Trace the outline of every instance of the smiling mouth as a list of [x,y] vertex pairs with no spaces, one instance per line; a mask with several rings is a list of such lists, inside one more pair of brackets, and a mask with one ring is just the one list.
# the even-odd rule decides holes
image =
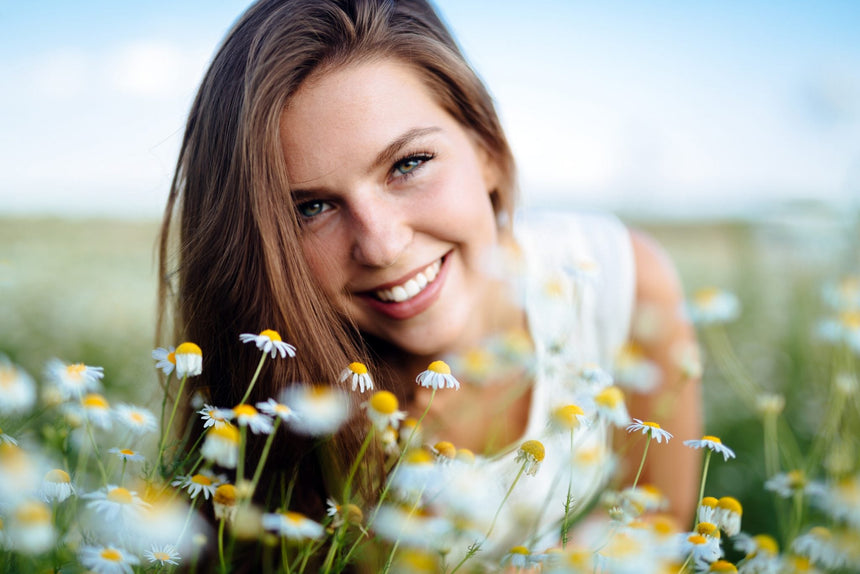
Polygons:
[[401,303],[409,300],[416,296],[434,282],[438,275],[444,258],[440,259],[429,265],[424,269],[402,283],[398,285],[385,289],[377,290],[372,292],[373,296],[379,300],[385,302],[390,302]]

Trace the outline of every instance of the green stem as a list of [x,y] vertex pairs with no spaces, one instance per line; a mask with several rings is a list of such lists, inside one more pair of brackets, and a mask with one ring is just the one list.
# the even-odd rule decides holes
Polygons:
[[[649,430],[647,435],[647,439],[642,458],[636,475],[631,489],[635,489],[637,485],[642,472],[648,451],[652,437],[651,435],[651,431]],[[701,503],[701,496],[699,501]]]
[[92,432],[92,427],[88,419],[85,424],[88,436],[90,440],[91,446],[96,456],[96,461],[104,484],[107,486],[108,482],[108,476],[102,461],[98,453],[98,447],[95,440],[94,436]]
[[188,376],[187,373],[183,377],[175,400],[167,426],[163,433],[161,438],[157,460],[154,468],[159,471],[165,447],[177,410]]
[[710,459],[714,451],[707,449],[705,456],[704,464],[698,499],[696,507],[696,517],[694,517],[694,522],[693,529],[694,531],[698,521],[698,509],[701,505],[704,495],[705,486],[707,477]]
[[218,544],[219,560],[221,571],[224,574],[228,572],[224,554],[223,536],[226,520],[222,518],[219,524],[218,535]]
[[267,357],[267,353],[263,353],[255,372],[249,385],[244,395],[238,404],[244,404],[250,395],[253,388],[254,387],[260,373],[263,365]]
[[244,462],[247,437],[247,426],[241,424],[240,429],[240,437],[239,454],[237,464],[237,468],[235,482],[237,486],[244,479]]
[[265,445],[251,481],[251,496],[253,494],[260,478],[274,440],[275,435],[279,427],[281,420],[280,418],[276,418],[273,429],[266,441]]
[[358,467],[368,447],[371,442],[375,432],[375,425],[371,425],[370,429],[365,438],[355,459],[352,464],[344,486],[343,497],[343,503],[344,505],[350,502],[351,496],[351,486]]

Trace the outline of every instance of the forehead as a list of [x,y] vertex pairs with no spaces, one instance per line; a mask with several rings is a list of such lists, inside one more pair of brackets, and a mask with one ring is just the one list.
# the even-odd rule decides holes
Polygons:
[[372,60],[348,65],[312,74],[295,93],[281,115],[280,134],[289,176],[292,184],[307,183],[347,167],[363,164],[398,137],[410,130],[435,127],[450,131],[460,129],[456,121],[444,111],[413,68],[394,60]]

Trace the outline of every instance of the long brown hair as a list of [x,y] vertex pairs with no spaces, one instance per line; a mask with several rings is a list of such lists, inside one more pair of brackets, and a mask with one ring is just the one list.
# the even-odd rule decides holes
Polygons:
[[[160,243],[159,333],[199,344],[204,353],[204,371],[195,384],[208,387],[213,405],[235,405],[244,392],[260,353],[252,346],[239,343],[238,334],[273,329],[298,348],[296,359],[269,361],[251,399],[264,400],[295,381],[337,383],[339,374],[352,360],[373,363],[379,350],[371,348],[348,318],[339,315],[317,286],[303,259],[298,237],[299,225],[284,164],[279,128],[282,110],[308,75],[320,69],[332,69],[370,58],[392,58],[412,66],[441,106],[472,134],[498,170],[499,185],[492,195],[501,228],[508,224],[515,194],[513,159],[490,96],[430,4],[422,0],[262,0],[251,6],[232,28],[213,59],[192,105],[163,221]],[[360,443],[361,425],[350,425],[335,441],[335,460],[348,464]],[[323,492],[312,493],[311,484],[320,470],[312,462],[295,489],[303,507],[318,507]],[[381,380],[377,370],[377,385],[405,395],[394,382]],[[293,452],[307,450],[308,445],[296,441],[288,447]],[[295,465],[296,459],[285,453],[284,465]]]

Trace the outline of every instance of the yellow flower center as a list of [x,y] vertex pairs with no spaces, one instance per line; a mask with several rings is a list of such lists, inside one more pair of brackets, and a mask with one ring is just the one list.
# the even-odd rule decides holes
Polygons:
[[122,487],[118,487],[111,490],[107,493],[107,500],[120,504],[131,504],[133,501],[133,497],[129,490]]
[[661,427],[658,423],[646,421],[643,421],[642,425],[656,429],[661,429]]
[[369,403],[372,409],[377,412],[386,415],[391,415],[398,409],[399,403],[395,395],[388,391],[381,390],[374,393],[370,398]]
[[208,432],[216,438],[225,441],[239,445],[240,440],[240,434],[237,428],[232,425],[226,424],[221,426],[212,426]]
[[216,488],[213,498],[213,502],[226,506],[233,506],[236,502],[236,490],[234,486],[230,484],[223,484]]
[[418,448],[409,451],[404,457],[404,463],[416,465],[425,464],[432,464],[433,460],[431,455],[424,448]]
[[51,521],[51,510],[45,505],[38,502],[25,502],[16,510],[15,515],[16,519],[21,523],[25,525],[32,525],[49,524]]
[[81,379],[87,367],[82,363],[77,364],[71,364],[66,367],[66,372],[67,376],[73,379],[77,380]]
[[800,470],[791,470],[787,475],[788,482],[790,487],[791,488],[796,490],[804,487],[806,483],[806,478],[804,473]]
[[760,534],[753,537],[757,549],[763,551],[772,556],[777,554],[779,549],[778,544],[772,536],[765,534]]
[[710,565],[709,571],[714,572],[737,572],[737,568],[731,563],[727,561],[723,560],[718,560]]
[[860,311],[846,311],[841,313],[840,314],[840,322],[846,327],[851,330],[860,330]]
[[718,507],[726,510],[730,512],[738,515],[742,515],[742,507],[738,500],[734,499],[736,498],[726,496],[719,499],[718,503]]
[[202,356],[202,351],[200,347],[194,343],[190,342],[184,342],[177,347],[175,351],[175,355],[195,355]]
[[168,362],[172,363],[174,366],[176,363],[176,352],[174,351],[168,353],[166,358]]
[[718,288],[712,287],[701,289],[694,294],[693,298],[696,304],[702,306],[706,306],[712,303],[716,299],[720,292]]
[[451,459],[455,458],[457,452],[455,446],[451,442],[445,441],[440,441],[435,444],[434,447],[439,454],[447,458]]
[[707,539],[703,536],[698,534],[688,536],[687,540],[693,544],[699,545],[707,543]]
[[70,483],[70,475],[65,471],[61,469],[54,469],[45,474],[44,481],[55,483]]
[[450,367],[443,361],[439,360],[433,362],[429,365],[427,370],[440,374],[447,375],[451,373]]
[[704,497],[701,502],[701,506],[707,506],[712,508],[716,508],[718,504],[718,500],[714,497]]
[[144,419],[143,415],[138,412],[132,412],[129,416],[129,417],[133,422],[138,423],[143,423]]
[[102,559],[114,562],[120,562],[122,559],[122,554],[118,551],[114,549],[110,548],[106,548],[101,551],[100,556]]
[[831,532],[826,527],[817,526],[810,529],[809,534],[815,537],[823,539],[831,539]]
[[210,478],[204,475],[200,474],[196,474],[191,477],[191,482],[197,484],[204,486],[210,486],[214,483]]
[[86,408],[103,409],[109,409],[109,404],[103,396],[99,394],[92,393],[87,395],[82,399],[82,403]]
[[170,555],[164,552],[156,551],[157,552],[153,552],[153,556],[158,560],[163,562],[171,559]]
[[119,452],[124,455],[129,456],[137,454],[132,450],[130,449],[121,449]]
[[280,334],[274,330],[266,329],[259,333],[259,336],[269,338],[271,341],[278,342],[282,341]]
[[363,375],[368,373],[367,367],[363,363],[357,362],[353,362],[349,364],[349,368],[354,374]]
[[576,428],[579,424],[579,418],[577,417],[584,415],[584,411],[579,406],[572,404],[567,405],[556,408],[553,412],[553,419],[560,425],[569,429]]
[[610,386],[598,393],[595,398],[596,403],[601,406],[612,409],[616,408],[620,405],[623,404],[624,398],[623,392],[618,387]]
[[526,555],[524,556],[530,555],[530,552],[526,547],[522,546],[514,546],[509,550],[509,554],[511,554]]
[[475,457],[474,453],[470,450],[465,448],[461,448],[457,450],[455,458],[461,462],[469,464],[473,464],[475,461]]
[[705,536],[714,537],[719,537],[719,529],[715,524],[707,522],[700,522],[696,527],[697,533]]
[[716,444],[722,444],[721,440],[717,437],[709,435],[705,435],[701,440],[705,441],[709,441]]
[[545,450],[544,446],[540,441],[534,440],[528,440],[521,445],[520,450],[534,458],[537,462],[541,462],[545,456]]
[[252,405],[246,404],[240,404],[232,409],[235,416],[239,417],[242,416],[254,416],[258,414],[258,411]]
[[288,511],[283,514],[287,520],[295,524],[299,524],[305,520],[305,516],[300,513],[292,511]]
[[11,387],[16,378],[15,375],[16,374],[14,369],[7,367],[0,366],[0,386],[7,388]]

